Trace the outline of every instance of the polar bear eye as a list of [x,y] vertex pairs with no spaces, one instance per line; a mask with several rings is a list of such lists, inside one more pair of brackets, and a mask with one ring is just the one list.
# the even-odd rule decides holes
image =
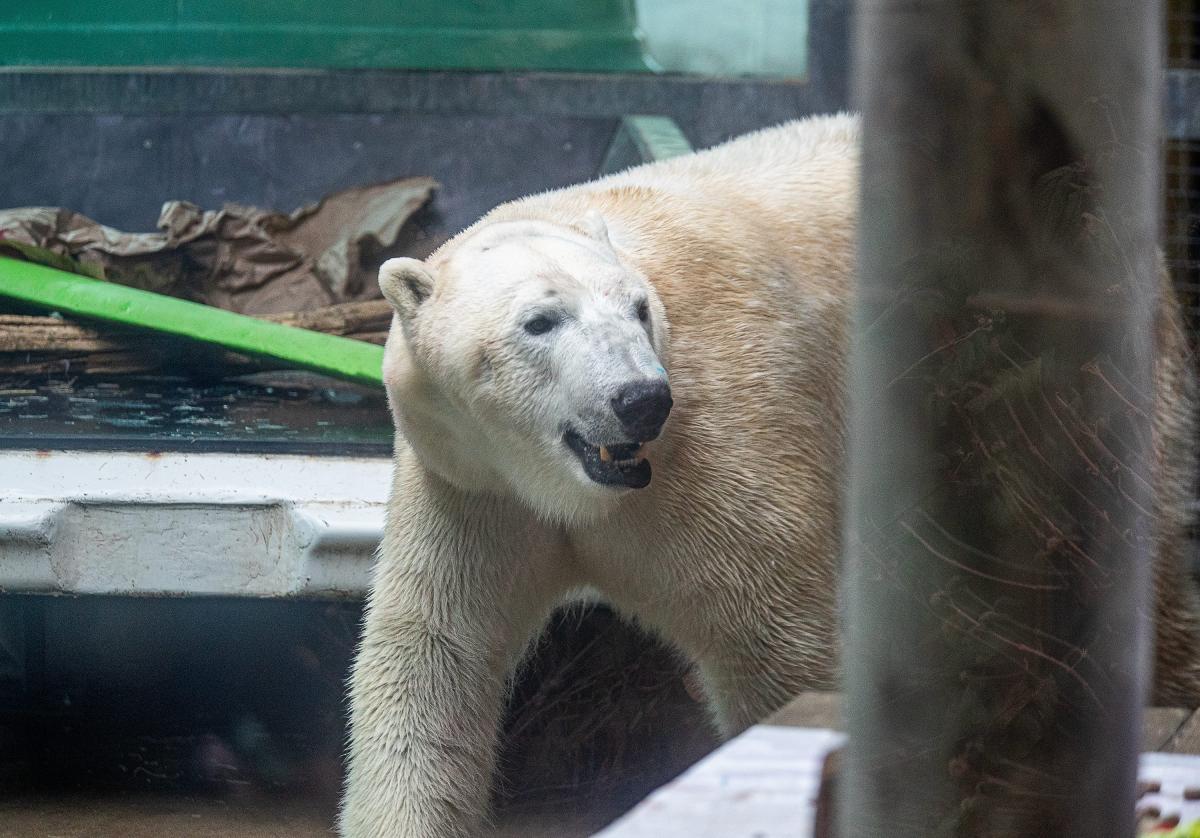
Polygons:
[[537,316],[525,322],[524,327],[525,331],[532,335],[541,335],[547,333],[557,325],[557,321],[547,316]]
[[642,300],[637,307],[637,316],[639,320],[644,323],[649,319],[649,312],[648,301]]

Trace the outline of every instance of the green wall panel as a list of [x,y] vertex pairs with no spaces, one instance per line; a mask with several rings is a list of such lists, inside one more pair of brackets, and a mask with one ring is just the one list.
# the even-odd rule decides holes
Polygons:
[[592,71],[646,71],[648,67],[637,38],[632,0],[364,0],[348,3],[308,0],[113,0],[105,4],[75,0],[29,0],[0,5],[0,65],[11,66],[381,67],[419,69],[526,69]]
[[130,24],[141,25],[149,24],[168,25],[174,22],[177,4],[172,0],[116,0],[109,2],[84,3],[79,0],[17,0],[0,6],[0,27],[18,26],[42,28],[60,28],[64,30],[81,26],[94,26],[100,28]]

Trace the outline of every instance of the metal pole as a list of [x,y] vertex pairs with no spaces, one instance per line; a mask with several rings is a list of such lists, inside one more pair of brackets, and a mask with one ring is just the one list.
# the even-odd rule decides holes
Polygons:
[[862,0],[858,12],[858,96],[864,112],[860,277],[853,359],[845,605],[849,745],[839,821],[842,836],[1132,836],[1137,733],[1145,681],[1151,526],[1152,323],[1155,311],[1159,99],[1159,3],[1152,0]]

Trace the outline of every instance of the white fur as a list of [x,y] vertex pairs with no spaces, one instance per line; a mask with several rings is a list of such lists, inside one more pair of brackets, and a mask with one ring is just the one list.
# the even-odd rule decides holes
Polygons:
[[[341,827],[344,835],[437,838],[474,834],[485,815],[505,679],[556,604],[588,588],[695,659],[721,730],[729,735],[756,721],[801,689],[832,687],[835,665],[833,560],[837,553],[836,490],[841,468],[845,299],[852,262],[857,160],[857,122],[845,116],[782,125],[706,152],[503,206],[446,245],[423,266],[433,281],[427,300],[405,295],[406,277],[422,279],[421,266],[388,263],[380,280],[399,311],[386,351],[385,379],[398,428],[396,482],[353,678],[350,764]],[[561,439],[564,421],[578,426],[597,444],[618,432],[609,403],[622,380],[668,375],[676,404],[661,436],[647,448],[654,478],[645,490],[618,490],[592,483]],[[543,310],[557,312],[563,324],[542,337],[528,334],[522,325]],[[641,299],[650,305],[647,325],[635,316]]]
[[[429,306],[422,305],[389,336],[384,371],[397,425],[427,467],[453,485],[470,492],[487,491],[514,495],[549,521],[601,515],[616,494],[591,482],[561,442],[565,422],[599,444],[619,439],[621,432],[609,403],[621,383],[666,375],[666,324],[661,303],[646,278],[620,261],[607,238],[599,240],[543,221],[509,221],[481,227],[459,241],[451,264],[441,264]],[[552,334],[533,336],[522,325],[540,314],[560,320]],[[636,319],[637,303],[645,300],[654,315],[647,327]]]
[[[395,483],[351,686],[352,735],[341,831],[352,838],[444,838],[474,834],[484,820],[506,678],[557,603],[574,596],[600,596],[695,660],[720,730],[729,735],[756,721],[800,690],[833,686],[837,659],[834,606],[843,446],[843,369],[856,221],[858,124],[849,116],[802,121],[757,133],[711,150],[501,206],[423,263],[391,259],[381,271],[381,286],[397,312],[386,350],[385,377],[397,427]],[[1155,445],[1167,492],[1159,496],[1158,639],[1160,698],[1185,703],[1200,695],[1195,609],[1179,558],[1190,495],[1193,399],[1186,344],[1168,289],[1161,313]],[[591,482],[561,439],[564,421],[599,443],[618,433],[609,405],[620,382],[668,375],[675,405],[662,435],[648,449],[654,477],[646,489],[620,492]],[[562,324],[540,336],[523,328],[538,312],[553,312]],[[648,324],[635,317],[638,301],[649,304]]]
[[[803,689],[833,687],[837,662],[834,607],[844,429],[843,392],[857,197],[858,123],[840,116],[797,122],[744,137],[718,148],[500,206],[425,262],[390,260],[381,271],[381,286],[398,311],[386,350],[385,377],[397,427],[395,484],[351,686],[352,735],[341,832],[354,838],[444,838],[474,834],[484,820],[506,678],[555,606],[571,596],[596,595],[672,643],[695,662],[721,732],[729,735],[756,721]],[[1196,607],[1181,559],[1192,492],[1194,386],[1179,314],[1165,283],[1158,332],[1157,469],[1157,700],[1179,704],[1200,702]],[[675,404],[662,434],[647,447],[654,478],[644,490],[617,490],[592,483],[561,437],[566,422],[599,444],[621,435],[610,404],[621,382],[668,377]],[[543,335],[530,335],[524,324],[549,311],[560,324]],[[635,314],[643,299],[650,313],[645,324]]]

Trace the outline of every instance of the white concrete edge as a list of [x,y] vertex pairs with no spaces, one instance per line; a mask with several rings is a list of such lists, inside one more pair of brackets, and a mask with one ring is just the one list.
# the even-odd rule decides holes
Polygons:
[[341,597],[359,594],[366,588],[371,560],[381,536],[392,469],[391,459],[244,454],[0,451],[0,590],[39,593],[130,595],[214,595],[268,597]]

